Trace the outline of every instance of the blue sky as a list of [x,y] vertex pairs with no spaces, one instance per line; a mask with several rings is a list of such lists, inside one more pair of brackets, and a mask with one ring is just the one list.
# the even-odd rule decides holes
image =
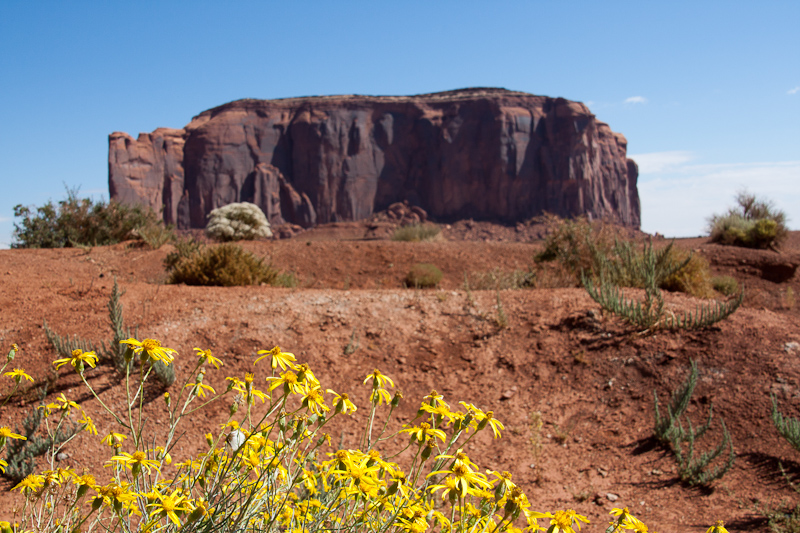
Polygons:
[[793,0],[760,3],[730,0],[718,2],[525,1],[287,2],[158,2],[2,1],[0,9],[0,248],[11,243],[14,204],[37,205],[64,197],[64,186],[80,187],[82,194],[107,197],[107,135],[113,131],[148,132],[158,127],[182,127],[203,110],[240,98],[270,98],[331,94],[407,95],[475,86],[494,86],[581,101],[629,141],[629,155],[639,162],[643,230],[673,236],[703,235],[706,217],[731,205],[736,191],[744,187],[769,198],[790,216],[789,227],[800,230],[800,2]]

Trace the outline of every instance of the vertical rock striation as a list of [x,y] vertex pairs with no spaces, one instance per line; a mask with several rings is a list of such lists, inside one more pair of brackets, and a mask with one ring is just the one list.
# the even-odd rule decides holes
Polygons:
[[208,212],[226,203],[246,201],[259,205],[273,224],[288,222],[308,227],[318,223],[363,219],[393,203],[406,200],[423,208],[433,219],[443,221],[471,218],[508,222],[522,221],[546,211],[565,217],[585,214],[593,218],[610,217],[628,226],[639,227],[640,219],[636,163],[626,158],[626,139],[598,120],[582,103],[498,89],[468,89],[405,97],[340,96],[236,101],[202,112],[182,130],[160,128],[136,139],[119,132],[109,135],[109,197],[122,202],[141,203],[163,211],[164,220],[180,227],[205,227]]

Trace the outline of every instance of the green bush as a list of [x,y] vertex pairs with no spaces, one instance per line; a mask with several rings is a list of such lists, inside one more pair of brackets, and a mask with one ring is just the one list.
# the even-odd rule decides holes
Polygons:
[[411,242],[425,242],[437,240],[441,239],[441,228],[434,224],[426,223],[424,224],[414,224],[400,227],[395,230],[392,236],[392,240],[396,241]]
[[787,216],[784,212],[776,209],[770,201],[758,198],[754,195],[741,190],[736,197],[737,206],[722,215],[714,215],[709,219],[708,228],[711,241],[720,244],[763,249],[779,246],[788,235],[788,229],[786,225]]
[[[670,260],[680,265],[684,260],[689,259],[682,268],[668,276],[661,282],[660,288],[673,292],[681,292],[699,298],[713,298],[715,295],[709,262],[703,257],[683,249],[670,248]],[[736,291],[725,296],[733,295]]]
[[712,278],[712,287],[718,292],[726,296],[731,296],[739,292],[739,285],[736,279],[730,276],[716,276]]
[[407,275],[405,280],[406,286],[416,288],[427,288],[436,287],[442,279],[443,275],[442,271],[433,264],[425,263],[420,263],[413,266]]
[[[131,206],[113,201],[107,202],[102,201],[96,202],[87,198],[79,199],[77,189],[67,189],[67,198],[55,204],[49,200],[44,206],[35,208],[19,205],[14,206],[14,216],[22,221],[14,223],[12,248],[53,248],[109,245],[135,238],[145,239],[143,234],[150,238],[160,228],[164,228],[159,216],[151,209],[140,206]],[[160,239],[153,238],[153,243]]]
[[266,217],[263,212],[257,205],[246,202],[240,203],[231,203],[213,210],[208,214],[209,220],[206,229],[206,234],[217,240],[224,241],[253,240],[260,238],[269,238],[273,235]]
[[279,276],[279,272],[252,253],[235,244],[227,243],[216,246],[201,246],[196,250],[183,257],[176,258],[168,256],[165,260],[169,273],[168,283],[204,286],[235,286],[269,284],[275,284]]

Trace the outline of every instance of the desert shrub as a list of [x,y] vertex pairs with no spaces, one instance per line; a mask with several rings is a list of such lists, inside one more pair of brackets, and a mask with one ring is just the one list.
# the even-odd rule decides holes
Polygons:
[[173,242],[177,239],[173,226],[166,226],[163,224],[155,224],[134,229],[131,233],[132,237],[139,240],[145,245],[151,249],[156,250],[160,248],[164,245]]
[[441,239],[441,228],[435,224],[427,223],[421,224],[413,224],[400,227],[395,230],[392,235],[392,240],[396,241],[413,242],[425,242]]
[[272,238],[272,233],[269,223],[263,212],[257,205],[246,202],[232,203],[212,210],[208,216],[209,220],[206,227],[206,233],[211,237],[220,241],[254,240],[260,238]]
[[[533,258],[537,266],[532,270],[532,285],[538,287],[580,286],[583,273],[592,276],[595,282],[602,273],[606,282],[622,287],[644,288],[647,283],[642,269],[643,255],[634,242],[620,239],[614,235],[610,226],[599,222],[591,223],[584,217],[566,221],[550,214],[541,219],[550,227],[544,249]],[[713,297],[709,264],[706,260],[689,252],[675,248],[671,242],[657,252],[656,273],[658,287],[666,290],[682,292],[701,298]],[[547,270],[544,265],[548,263],[558,264],[561,268],[551,267]]]
[[[671,261],[682,265],[684,260],[689,259],[682,267],[665,278],[660,284],[660,288],[673,292],[681,292],[699,298],[712,299],[715,295],[709,262],[701,256],[682,249],[670,248]],[[739,291],[733,291],[729,296]]]
[[433,264],[425,263],[419,263],[412,266],[405,279],[406,286],[414,288],[430,288],[438,286],[442,279],[443,275],[442,271]]
[[784,212],[776,209],[772,202],[758,197],[745,191],[740,191],[737,195],[736,200],[737,206],[732,208],[726,213],[722,215],[713,215],[708,222],[708,229],[711,241],[726,245],[730,245],[754,248],[767,248],[779,246],[789,233],[786,224],[787,218]]
[[[710,326],[728,317],[741,305],[744,295],[743,290],[736,299],[696,307],[694,312],[677,315],[666,310],[664,300],[659,287],[666,280],[683,269],[689,263],[690,257],[678,262],[671,255],[672,243],[663,249],[656,251],[651,244],[645,245],[641,253],[635,253],[631,245],[618,243],[615,247],[615,256],[611,259],[598,256],[599,263],[598,272],[594,277],[582,272],[582,283],[591,298],[600,304],[602,308],[622,318],[631,324],[649,333],[659,328],[674,329],[698,329]],[[643,282],[644,300],[640,302],[626,297],[618,284],[610,280],[621,280],[629,284]]]
[[548,231],[543,250],[534,256],[535,263],[558,262],[574,275],[575,286],[579,285],[580,273],[584,271],[592,271],[596,269],[596,258],[598,254],[603,255],[610,253],[614,245],[615,240],[609,227],[604,224],[591,222],[585,217],[578,217],[574,219],[563,219],[551,214],[545,214],[539,221],[547,225]]
[[234,286],[272,284],[277,280],[279,273],[262,259],[238,245],[230,243],[226,243],[216,246],[202,246],[196,251],[176,260],[169,269],[168,283],[204,286]]
[[79,199],[77,190],[67,189],[67,198],[55,204],[51,201],[37,208],[19,205],[14,206],[14,216],[22,221],[14,223],[12,248],[53,248],[108,245],[147,235],[166,230],[158,215],[151,209],[136,205],[132,206],[115,202],[94,201],[87,198]]
[[[654,391],[654,437],[672,451],[678,465],[678,472],[681,480],[691,485],[707,485],[720,478],[732,467],[735,457],[731,438],[723,419],[722,424],[722,438],[718,446],[712,450],[698,455],[695,449],[695,441],[704,435],[710,427],[713,416],[713,405],[709,406],[708,419],[695,430],[691,422],[687,420],[688,430],[681,419],[685,413],[696,385],[698,377],[698,370],[695,362],[691,361],[690,371],[686,381],[673,391],[666,416],[661,415],[657,392]],[[728,448],[728,458],[713,468],[710,465]]]
[[739,284],[736,279],[730,276],[716,276],[712,278],[712,285],[715,290],[726,296],[731,296],[739,292]]

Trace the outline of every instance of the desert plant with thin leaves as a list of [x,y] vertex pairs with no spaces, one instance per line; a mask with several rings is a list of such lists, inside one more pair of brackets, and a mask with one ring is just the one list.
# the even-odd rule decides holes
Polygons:
[[[702,437],[710,428],[713,416],[713,405],[709,406],[708,419],[701,425],[696,430],[690,420],[684,415],[695,389],[699,373],[696,363],[692,359],[689,374],[686,380],[673,391],[666,415],[661,413],[657,392],[654,391],[654,435],[656,439],[671,450],[676,460],[680,479],[690,485],[708,485],[724,476],[731,468],[735,459],[732,440],[723,419],[721,422],[722,436],[720,443],[714,448],[708,451],[698,453],[695,447],[696,440]],[[728,449],[727,458],[715,466],[710,465]],[[684,421],[689,427],[684,427]]]

